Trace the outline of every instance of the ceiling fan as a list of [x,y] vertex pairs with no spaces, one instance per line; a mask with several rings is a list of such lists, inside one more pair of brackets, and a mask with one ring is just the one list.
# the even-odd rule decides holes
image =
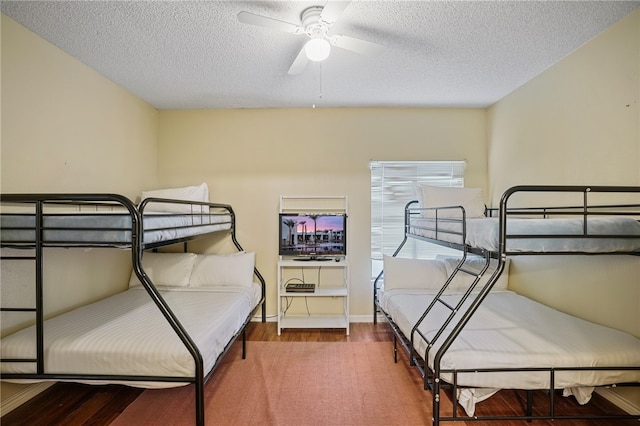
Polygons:
[[300,51],[289,69],[287,74],[299,74],[304,70],[309,60],[314,61],[322,61],[328,57],[333,46],[364,55],[372,55],[378,53],[383,48],[379,44],[345,35],[329,34],[331,27],[350,3],[350,1],[328,1],[325,6],[312,6],[305,9],[301,14],[301,21],[299,25],[243,11],[237,15],[239,21],[243,23],[266,27],[297,35],[306,35],[309,39]]

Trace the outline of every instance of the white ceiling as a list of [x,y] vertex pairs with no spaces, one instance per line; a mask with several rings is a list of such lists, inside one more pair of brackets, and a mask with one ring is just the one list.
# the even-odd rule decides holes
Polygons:
[[385,46],[381,54],[371,58],[335,48],[324,63],[311,63],[300,75],[288,75],[287,71],[306,40],[306,35],[294,35],[267,28],[239,23],[237,13],[247,11],[296,24],[300,24],[300,14],[306,7],[325,4],[326,0],[306,1],[1,1],[2,12],[134,94],[159,109],[321,107],[487,107],[546,69],[640,6],[638,1],[353,1],[332,27],[331,32],[361,38]]

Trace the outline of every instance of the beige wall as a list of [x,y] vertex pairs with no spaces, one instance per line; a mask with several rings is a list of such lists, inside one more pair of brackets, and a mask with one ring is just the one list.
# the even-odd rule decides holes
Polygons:
[[[519,184],[640,185],[640,11],[636,11],[573,53],[496,104],[488,110],[489,186],[494,205],[505,188]],[[640,337],[640,257],[537,257],[515,259],[512,267],[511,283],[514,290],[575,315],[629,332]]]
[[156,184],[157,110],[2,14],[2,143],[1,183],[3,192],[56,192],[65,191],[118,192],[134,198],[143,188]]
[[267,282],[268,314],[276,315],[276,274],[278,227],[277,218],[279,195],[347,195],[349,199],[348,245],[351,268],[351,315],[371,319],[372,309],[372,294],[370,276],[370,160],[436,160],[467,159],[467,183],[471,186],[486,187],[485,111],[457,109],[274,109],[270,110],[229,110],[161,111],[159,117],[158,172],[164,186],[171,186],[207,181],[212,200],[233,204],[238,218],[238,239],[245,249],[257,252],[257,263]]
[[[135,198],[141,190],[155,185],[157,152],[157,110],[2,14],[1,39],[2,111],[0,184],[2,192],[116,192]],[[131,265],[127,253],[119,250],[74,250],[52,249],[45,252],[45,279],[56,279],[56,287],[45,288],[46,312],[55,313],[101,298],[125,288],[128,273],[122,265]],[[3,262],[3,274],[11,268],[11,262]],[[3,329],[10,322],[3,316]],[[113,281],[123,284],[114,288]]]
[[498,201],[500,194],[508,187],[517,184],[578,184],[627,185],[640,183],[640,103],[640,40],[639,29],[640,11],[636,11],[549,69],[506,97],[489,109],[489,185],[493,201]]

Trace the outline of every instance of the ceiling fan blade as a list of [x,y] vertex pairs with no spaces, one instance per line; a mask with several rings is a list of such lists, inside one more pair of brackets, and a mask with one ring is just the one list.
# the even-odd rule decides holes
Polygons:
[[305,68],[309,60],[304,50],[304,45],[298,54],[288,71],[288,74],[293,75],[300,74]]
[[330,43],[334,46],[360,54],[369,56],[376,55],[382,52],[384,46],[371,42],[348,36],[340,35],[335,35],[330,38]]
[[348,1],[335,1],[329,0],[324,7],[320,16],[320,19],[328,24],[333,24],[337,19],[349,5],[352,2]]
[[275,19],[259,15],[244,11],[240,11],[237,16],[238,20],[243,23],[270,28],[285,32],[297,34],[300,33],[301,29],[298,25]]

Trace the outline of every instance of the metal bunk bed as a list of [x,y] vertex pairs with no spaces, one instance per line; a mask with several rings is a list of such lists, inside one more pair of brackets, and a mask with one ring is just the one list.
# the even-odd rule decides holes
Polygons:
[[[439,208],[426,208],[418,205],[418,201],[410,201],[405,208],[405,236],[392,256],[397,257],[409,237],[461,251],[461,258],[451,274],[442,285],[407,336],[380,304],[381,280],[385,271],[380,272],[374,282],[374,324],[379,311],[385,316],[394,333],[394,361],[397,362],[397,341],[408,353],[410,365],[417,367],[424,379],[424,388],[432,392],[433,424],[438,425],[440,421],[565,419],[578,418],[639,419],[640,414],[607,414],[600,416],[556,415],[554,401],[555,377],[563,372],[585,371],[596,372],[607,370],[639,372],[640,365],[617,367],[581,367],[491,368],[455,369],[442,366],[442,359],[485,300],[505,268],[505,263],[510,256],[529,255],[617,254],[640,256],[640,187],[586,186],[518,186],[508,189],[502,196],[499,209],[487,209],[487,217],[497,212],[498,216],[490,227],[479,227],[480,237],[470,237],[469,227],[477,225],[472,221],[487,221],[488,219],[466,219],[464,207],[450,206]],[[463,375],[496,372],[542,372],[549,376],[549,387],[541,389],[549,393],[549,414],[533,414],[532,389],[526,389],[527,399],[524,415],[519,416],[471,416],[460,414],[457,398],[458,378]],[[567,194],[579,194],[583,204],[573,207],[511,207],[512,198],[523,195],[539,194],[563,197]],[[451,303],[444,295],[457,274],[471,275],[472,283],[456,303]],[[542,228],[545,222],[535,224],[538,228],[521,228],[519,220],[529,220],[538,216],[544,222],[556,217],[573,224],[573,229],[565,231],[564,226],[549,233]],[[428,336],[420,331],[421,324],[430,320],[429,315],[436,306],[449,312],[445,320],[432,325],[436,333]],[[607,224],[601,228],[596,226],[597,221],[616,216],[633,228],[618,228],[614,231],[608,231]],[[449,416],[441,414],[441,392],[451,390],[453,407]],[[482,256],[485,264],[480,270],[469,268],[464,264],[468,254]],[[613,194],[625,197],[625,204],[597,204],[592,200],[605,199]],[[420,339],[427,343],[425,353],[418,353],[415,342]],[[636,379],[629,383],[611,383],[612,386],[640,386]],[[482,276],[488,271],[490,262],[497,262],[488,279]],[[594,248],[592,243],[602,242],[603,248]],[[452,218],[450,212],[458,210],[458,218]],[[494,238],[484,239],[485,234],[493,234]]]
[[[193,383],[195,388],[195,418],[198,425],[204,425],[204,384],[236,339],[242,335],[242,358],[246,357],[246,325],[261,306],[262,322],[266,322],[265,297],[265,280],[255,267],[254,274],[261,286],[261,297],[238,331],[226,345],[209,371],[204,371],[202,353],[144,270],[142,262],[143,251],[183,242],[185,252],[188,241],[221,232],[228,233],[237,251],[244,251],[236,238],[236,226],[235,213],[230,205],[214,203],[153,198],[144,199],[138,206],[125,196],[114,194],[1,194],[0,230],[1,247],[11,249],[13,254],[1,257],[3,261],[33,261],[35,270],[35,306],[2,306],[2,313],[28,312],[35,316],[36,357],[23,359],[2,359],[2,363],[35,363],[35,373],[3,373],[3,379],[58,380],[75,381],[112,381]],[[81,247],[85,248],[108,247],[130,250],[133,270],[151,299],[194,360],[194,375],[190,377],[98,374],[71,374],[47,373],[45,363],[45,341],[43,296],[45,284],[43,278],[44,249],[51,247]],[[178,207],[182,213],[166,213],[150,212],[157,203]],[[28,255],[15,255],[16,249],[29,250]]]

